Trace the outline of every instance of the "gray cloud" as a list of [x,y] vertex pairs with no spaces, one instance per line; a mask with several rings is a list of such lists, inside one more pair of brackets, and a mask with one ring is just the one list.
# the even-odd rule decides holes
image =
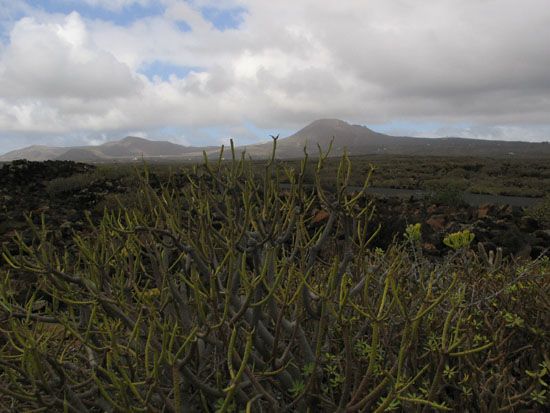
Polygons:
[[[141,19],[126,27],[96,19],[86,20],[76,14],[61,17],[27,10],[28,18],[12,22],[8,38],[0,48],[0,150],[7,134],[46,133],[67,136],[77,133],[93,136],[103,132],[109,136],[133,130],[146,130],[153,137],[156,129],[170,126],[198,132],[209,125],[231,133],[240,131],[247,140],[252,139],[242,122],[250,122],[262,128],[292,129],[320,117],[340,117],[359,124],[378,124],[398,120],[420,125],[416,135],[450,131],[455,135],[470,137],[500,137],[504,139],[548,140],[550,102],[550,54],[545,43],[550,36],[550,9],[546,0],[428,0],[319,2],[315,1],[224,0],[223,7],[245,7],[248,11],[240,28],[219,32],[200,14],[199,6],[223,4],[206,0],[190,3],[177,0],[163,0],[167,10],[164,15]],[[138,73],[141,66],[156,60],[175,65],[201,68],[184,78],[150,79]],[[147,1],[121,0],[116,3],[88,0],[90,4],[119,10],[130,3]],[[421,129],[424,122],[447,125],[439,130]],[[177,23],[185,21],[192,31],[181,31]],[[6,21],[15,14],[4,13],[0,18]]]
[[4,98],[23,99],[27,98],[38,99],[61,98],[71,97],[83,99],[107,98],[135,94],[139,91],[140,84],[132,75],[129,67],[104,50],[98,50],[91,44],[86,28],[78,14],[72,13],[60,21],[42,24],[31,18],[24,18],[17,23],[11,32],[9,46],[0,59],[0,87]]

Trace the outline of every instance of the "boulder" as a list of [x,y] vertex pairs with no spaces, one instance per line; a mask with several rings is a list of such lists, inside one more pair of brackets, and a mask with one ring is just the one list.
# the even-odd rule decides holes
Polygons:
[[447,223],[446,217],[443,215],[434,215],[425,221],[426,225],[427,225],[434,231],[440,232],[444,230],[446,226],[446,221]]

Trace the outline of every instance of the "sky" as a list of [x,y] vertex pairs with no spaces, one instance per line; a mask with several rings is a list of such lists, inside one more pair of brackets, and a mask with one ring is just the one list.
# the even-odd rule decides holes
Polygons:
[[270,134],[288,135],[318,118],[338,118],[390,134],[418,136],[456,136],[488,139],[550,141],[550,5],[548,0],[170,0],[0,0],[0,153],[33,144],[64,146],[101,143],[130,135],[167,140],[188,145],[220,144],[232,136],[240,145],[267,140]]

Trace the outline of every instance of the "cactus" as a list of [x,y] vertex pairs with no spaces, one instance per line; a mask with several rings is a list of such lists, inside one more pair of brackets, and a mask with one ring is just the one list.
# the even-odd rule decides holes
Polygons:
[[496,252],[492,251],[487,252],[482,242],[478,243],[478,256],[480,257],[481,261],[486,267],[491,269],[496,270],[502,265],[503,252],[501,247],[497,247]]
[[[493,277],[481,286],[469,282],[466,273],[479,281],[487,274],[486,267],[474,264],[469,269],[450,259],[437,265],[418,258],[408,243],[395,243],[385,251],[369,249],[375,233],[368,230],[374,207],[365,196],[369,175],[362,190],[353,194],[347,191],[352,165],[346,154],[342,157],[333,192],[326,189],[318,176],[328,155],[320,151],[314,189],[304,185],[306,160],[297,171],[282,167],[275,162],[276,136],[273,155],[261,174],[256,174],[244,154],[239,157],[231,144],[231,161],[223,162],[223,148],[217,161],[204,157],[204,163],[187,173],[187,185],[173,185],[169,179],[158,191],[149,186],[147,168],[143,171],[137,207],[107,212],[98,224],[91,221],[88,230],[75,236],[67,249],[53,242],[46,222],[36,226],[29,221],[35,236],[31,244],[18,237],[19,254],[3,251],[4,266],[0,271],[0,402],[14,410],[85,411],[383,411],[387,408],[409,410],[509,410],[538,403],[546,374],[530,376],[524,372],[547,360],[549,340],[542,320],[548,301],[547,264],[536,262],[523,268],[503,267],[504,279]],[[35,279],[26,291],[15,293],[14,280],[31,274]],[[329,218],[313,225],[313,210],[327,210]],[[509,324],[509,313],[520,317],[523,324]],[[286,176],[291,186],[282,191],[279,182]],[[522,287],[510,289],[509,280]]]

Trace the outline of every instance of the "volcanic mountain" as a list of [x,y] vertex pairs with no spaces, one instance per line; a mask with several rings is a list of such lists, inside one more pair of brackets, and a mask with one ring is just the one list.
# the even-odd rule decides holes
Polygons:
[[[341,155],[345,150],[352,155],[382,154],[395,155],[473,156],[529,158],[543,158],[550,157],[550,144],[543,142],[539,143],[486,140],[459,138],[420,138],[401,136],[392,136],[376,132],[364,126],[351,124],[337,119],[321,119],[313,122],[289,137],[279,139],[277,143],[277,158],[281,159],[298,158],[303,157],[304,146],[311,155],[318,154],[318,145],[325,150],[332,144],[331,156]],[[68,148],[34,146],[10,152],[0,157],[0,161],[10,161],[16,159],[40,160],[51,159],[100,162],[141,158],[150,159],[199,159],[204,151],[213,156],[219,152],[219,147],[196,147],[184,146],[165,141],[155,141],[134,137],[127,137],[121,140],[110,142],[97,146],[87,146]],[[271,156],[272,142],[238,147],[239,151],[245,150],[252,158],[265,158]]]
[[130,136],[121,140],[108,142],[104,144],[96,146],[67,147],[65,148],[51,148],[44,146],[32,146],[7,153],[0,157],[0,161],[10,161],[15,159],[42,160],[50,159],[55,160],[89,161],[96,162],[121,160],[122,161],[137,158],[155,159],[170,158],[182,158],[202,156],[202,150],[212,151],[218,147],[198,147],[184,146],[165,141],[155,141],[137,137]]
[[[397,155],[469,156],[502,157],[550,157],[550,145],[546,143],[539,143],[486,140],[463,138],[424,138],[392,136],[376,132],[365,126],[353,125],[338,119],[320,119],[310,124],[289,137],[277,141],[277,158],[299,158],[303,156],[303,148],[306,147],[309,153],[314,155],[318,153],[318,144],[325,151],[332,140],[331,156],[341,155],[345,150],[352,155],[380,154]],[[252,156],[268,156],[271,152],[272,142],[263,144],[249,146],[245,149]]]

